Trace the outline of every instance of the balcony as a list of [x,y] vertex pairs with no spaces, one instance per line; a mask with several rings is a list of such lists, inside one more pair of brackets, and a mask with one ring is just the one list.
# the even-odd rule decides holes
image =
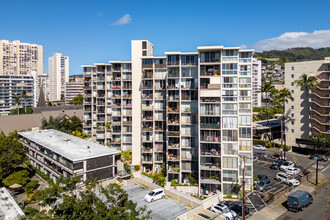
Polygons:
[[176,167],[172,167],[170,166],[168,170],[168,172],[173,173],[177,173],[177,175],[180,171],[180,168]]
[[121,89],[121,86],[111,86],[111,89],[118,90],[116,89]]
[[153,75],[151,74],[142,74],[142,79],[153,79]]
[[219,163],[214,163],[216,164],[212,163],[206,163],[204,164],[200,164],[200,169],[203,170],[211,170],[220,171],[221,168]]
[[220,70],[216,70],[210,69],[210,70],[205,72],[203,71],[200,72],[200,76],[203,77],[216,76],[220,76]]
[[168,124],[172,124],[173,126],[173,124],[178,125],[179,124],[179,120],[177,119],[169,119],[168,122]]
[[152,126],[150,127],[142,127],[142,131],[153,131],[153,127]]
[[167,136],[172,137],[176,137],[180,136],[180,131],[168,131],[167,134]]
[[310,93],[322,99],[330,99],[330,92],[328,91],[320,90],[312,89]]
[[179,150],[180,146],[180,144],[178,143],[168,143],[168,149],[175,149]]
[[115,94],[110,97],[113,99],[121,99],[121,96],[116,94]]
[[156,126],[155,129],[155,131],[162,131],[166,130],[164,127],[160,126]]
[[180,156],[178,155],[169,154],[168,157],[168,161],[179,161],[180,160]]
[[144,116],[142,120],[145,121],[152,121],[153,120],[153,116]]
[[142,85],[141,88],[143,90],[152,90],[153,88],[153,86],[151,85]]
[[132,95],[122,95],[123,99],[132,99]]
[[179,96],[168,96],[168,101],[179,101]]
[[179,111],[180,113],[179,108],[174,108],[168,107],[168,113],[179,113]]
[[152,153],[152,148],[142,147],[142,153]]
[[123,125],[131,125],[132,123],[132,121],[122,121]]
[[220,124],[216,124],[206,123],[201,123],[200,126],[200,128],[211,129],[220,129]]
[[144,100],[152,100],[153,99],[153,95],[145,95],[143,93],[141,98]]
[[153,106],[142,106],[142,111],[152,111],[153,110]]
[[206,142],[220,142],[220,137],[216,136],[201,136],[201,141]]

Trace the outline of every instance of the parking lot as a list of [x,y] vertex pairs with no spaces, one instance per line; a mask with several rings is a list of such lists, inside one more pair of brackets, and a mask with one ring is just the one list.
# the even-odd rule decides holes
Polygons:
[[190,210],[186,205],[174,200],[173,199],[168,197],[164,199],[157,200],[151,203],[144,201],[144,196],[149,192],[149,188],[144,188],[139,185],[133,184],[131,185],[123,186],[122,188],[126,191],[129,197],[129,199],[136,203],[138,207],[142,207],[146,204],[147,209],[152,211],[151,215],[152,219],[161,219],[159,220],[166,219],[176,219],[176,217]]

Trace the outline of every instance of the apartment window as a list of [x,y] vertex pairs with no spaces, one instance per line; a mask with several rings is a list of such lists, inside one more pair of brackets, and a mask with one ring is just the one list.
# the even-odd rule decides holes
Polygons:
[[224,141],[237,141],[238,139],[237,134],[237,130],[223,130],[222,139]]
[[236,50],[223,50],[222,53],[223,56],[237,56],[238,55],[238,51]]
[[295,83],[291,82],[291,86],[294,86],[294,84]]
[[142,51],[142,56],[147,56],[147,51]]
[[223,168],[238,168],[238,158],[236,157],[223,157]]
[[239,112],[242,113],[250,113],[251,111],[251,104],[249,103],[239,103]]
[[239,144],[240,151],[251,151],[251,147],[252,143],[251,145],[251,140],[241,140],[240,139]]
[[222,74],[237,74],[237,63],[229,63],[227,64],[222,64]]
[[201,63],[210,62],[219,62],[220,60],[220,53],[218,52],[201,52],[200,55],[200,61]]
[[291,93],[294,94],[294,90],[291,90]]
[[223,143],[222,145],[224,150],[224,154],[227,155],[237,155],[238,151],[238,144],[236,143]]
[[238,127],[237,122],[237,117],[223,117],[223,128],[236,128]]
[[291,121],[291,125],[294,125],[294,121]]
[[294,129],[291,129],[291,132],[294,133]]
[[144,41],[142,43],[142,49],[147,49],[147,43],[148,42]]
[[291,66],[291,70],[294,70],[294,66]]
[[291,109],[294,109],[294,106],[292,104]]
[[294,74],[291,74],[291,78],[294,78]]
[[226,115],[235,114],[233,115],[237,114],[237,104],[235,103],[225,103],[223,104],[222,105],[222,113]]
[[170,65],[179,65],[179,55],[171,55],[167,57],[167,64]]
[[142,62],[142,64],[153,64],[153,60],[151,59],[143,59]]
[[291,117],[294,117],[294,113],[293,114],[292,112]]
[[239,125],[246,126],[250,126],[251,124],[251,116],[249,115],[241,115],[243,116],[239,116]]
[[237,182],[238,178],[238,171],[234,170],[224,170],[223,173],[223,181],[233,182]]
[[246,128],[242,127],[244,128],[239,128],[239,134],[240,138],[251,138],[251,128]]

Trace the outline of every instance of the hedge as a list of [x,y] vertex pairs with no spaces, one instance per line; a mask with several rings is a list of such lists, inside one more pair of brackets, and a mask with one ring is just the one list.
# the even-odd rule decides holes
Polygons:
[[[259,139],[253,139],[253,145],[262,145],[268,147],[270,147],[272,143],[267,142]],[[273,143],[273,145],[277,148],[281,148],[281,144],[277,143]],[[291,150],[291,146],[285,146],[285,151],[287,151]]]
[[37,188],[38,184],[38,180],[34,180],[30,181],[27,185],[26,183],[25,189],[25,193],[28,195],[32,194],[35,189]]

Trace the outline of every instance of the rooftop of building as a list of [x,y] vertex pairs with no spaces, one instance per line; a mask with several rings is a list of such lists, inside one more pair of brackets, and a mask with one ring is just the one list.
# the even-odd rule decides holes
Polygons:
[[0,219],[19,219],[26,214],[24,214],[24,213],[16,202],[10,194],[5,187],[1,187],[3,188],[0,188]]
[[87,140],[83,139],[52,129],[48,129],[46,130],[19,132],[19,135],[24,137],[36,143],[41,145],[50,150],[74,162],[81,161],[88,159],[95,158],[108,155],[118,154],[121,152],[114,149],[106,146],[91,142]]

